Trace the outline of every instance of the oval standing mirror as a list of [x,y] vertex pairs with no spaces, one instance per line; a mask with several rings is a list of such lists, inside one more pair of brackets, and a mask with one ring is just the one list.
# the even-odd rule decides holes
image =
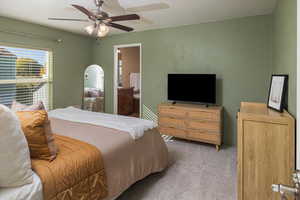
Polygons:
[[97,65],[91,65],[86,68],[84,75],[84,88],[83,105],[83,109],[95,112],[104,112],[104,107],[105,109],[104,102],[105,98],[104,97],[104,73],[103,68]]

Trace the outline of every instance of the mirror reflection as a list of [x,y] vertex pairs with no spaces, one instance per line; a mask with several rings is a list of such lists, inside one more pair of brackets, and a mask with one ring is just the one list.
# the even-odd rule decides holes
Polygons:
[[105,101],[104,94],[104,73],[103,68],[97,65],[92,65],[87,67],[84,74],[84,88],[83,105],[83,109],[95,112],[104,112],[104,99]]

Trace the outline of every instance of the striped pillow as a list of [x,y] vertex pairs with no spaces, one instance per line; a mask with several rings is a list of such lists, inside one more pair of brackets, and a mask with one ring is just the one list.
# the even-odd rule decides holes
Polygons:
[[16,101],[13,101],[11,106],[11,110],[15,112],[20,111],[25,111],[42,110],[46,110],[44,105],[42,101],[37,102],[36,104],[30,105],[22,104]]

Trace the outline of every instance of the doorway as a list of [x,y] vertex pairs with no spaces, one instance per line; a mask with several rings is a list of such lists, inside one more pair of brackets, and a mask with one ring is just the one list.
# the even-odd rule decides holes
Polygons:
[[133,117],[141,117],[141,68],[142,70],[141,61],[141,44],[132,44],[130,45],[119,45],[114,47],[114,56],[115,60],[114,67],[114,113],[116,114],[128,116]]

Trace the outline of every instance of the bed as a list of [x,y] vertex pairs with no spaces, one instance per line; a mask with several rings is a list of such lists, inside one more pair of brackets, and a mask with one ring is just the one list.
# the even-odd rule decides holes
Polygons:
[[[150,174],[163,171],[168,166],[168,150],[159,132],[154,128],[149,129],[142,134],[135,138],[128,131],[112,128],[114,126],[104,126],[91,122],[79,121],[78,119],[65,116],[69,119],[67,120],[62,117],[56,117],[60,115],[51,115],[51,111],[49,114],[53,132],[58,135],[70,137],[93,145],[101,151],[104,164],[104,169],[107,177],[108,195],[104,200],[114,200],[134,183],[146,177]],[[1,189],[0,192],[0,196],[5,195],[6,200],[24,199],[25,200],[42,200],[41,196],[42,192],[42,185],[39,178],[36,174],[33,185],[26,185],[21,188],[5,190]],[[91,112],[85,111],[81,111],[93,118],[99,116]],[[22,198],[14,198],[16,193],[23,195]],[[114,115],[104,114],[104,118],[106,117],[117,117]],[[131,120],[130,118],[126,117],[125,119]],[[82,112],[76,109],[78,113]],[[35,198],[29,198],[30,195]],[[135,118],[134,120],[140,120]]]
[[55,133],[81,140],[95,146],[101,150],[104,162],[104,166],[106,174],[109,194],[105,200],[111,200],[116,198],[134,183],[153,173],[162,171],[167,167],[168,161],[168,152],[165,143],[156,129],[149,130],[140,138],[134,141],[129,134],[118,130],[89,124],[74,122],[53,118],[51,120],[53,130]]

